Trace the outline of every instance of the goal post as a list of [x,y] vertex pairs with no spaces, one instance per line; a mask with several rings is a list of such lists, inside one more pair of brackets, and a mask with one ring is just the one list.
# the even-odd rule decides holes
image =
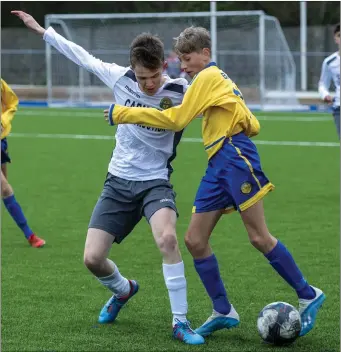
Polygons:
[[[212,57],[216,58],[218,66],[228,74],[237,84],[243,93],[245,99],[249,106],[264,109],[299,105],[295,96],[296,86],[296,69],[293,57],[278,20],[274,17],[268,16],[262,11],[217,11],[211,7],[211,12],[159,13],[103,14],[81,14],[45,15],[45,27],[53,26],[57,31],[68,39],[82,46],[93,55],[106,62],[114,62],[123,66],[129,66],[129,46],[134,37],[144,31],[159,35],[164,42],[166,54],[172,50],[173,38],[188,26],[201,26],[210,30],[212,38]],[[98,78],[66,59],[53,48],[46,44],[46,69],[48,101],[48,106],[103,106],[113,101],[112,92],[101,83]]]

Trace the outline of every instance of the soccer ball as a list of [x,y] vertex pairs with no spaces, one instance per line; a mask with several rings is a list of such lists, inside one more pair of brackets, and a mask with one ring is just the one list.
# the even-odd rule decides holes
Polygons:
[[285,302],[274,302],[264,307],[260,313],[257,320],[257,326],[259,334],[265,342],[276,345],[284,345],[292,343],[296,340],[299,335],[301,328],[301,318],[299,313],[295,307]]

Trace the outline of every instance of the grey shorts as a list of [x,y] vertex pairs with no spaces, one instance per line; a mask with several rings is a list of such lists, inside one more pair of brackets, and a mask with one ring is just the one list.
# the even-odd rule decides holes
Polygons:
[[120,178],[108,173],[105,181],[103,190],[96,204],[88,227],[103,230],[111,234],[115,237],[114,242],[120,243],[134,228],[144,215],[148,222],[152,215],[158,210],[167,207],[171,208],[177,213],[175,201],[176,195],[171,184],[165,180],[159,179],[147,181],[131,181]]

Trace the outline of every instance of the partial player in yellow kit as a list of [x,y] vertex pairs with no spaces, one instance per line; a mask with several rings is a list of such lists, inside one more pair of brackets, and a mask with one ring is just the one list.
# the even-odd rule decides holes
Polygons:
[[11,216],[23,233],[31,246],[37,248],[44,246],[45,241],[36,236],[29,226],[21,208],[14,195],[13,190],[7,179],[7,164],[11,162],[8,152],[8,146],[7,137],[11,130],[12,124],[11,124],[18,106],[19,101],[16,95],[3,79],[1,79],[1,104],[2,108],[1,121],[1,192],[3,203]]
[[154,127],[169,129],[177,131],[184,128],[199,115],[203,113],[202,131],[205,149],[208,154],[208,165],[197,192],[191,221],[185,239],[186,245],[194,259],[194,265],[213,304],[213,313],[208,319],[196,332],[205,337],[220,329],[233,327],[239,325],[239,315],[229,301],[220,274],[217,260],[209,244],[209,239],[215,226],[223,214],[238,210],[247,232],[251,244],[262,253],[277,272],[297,293],[302,323],[301,337],[313,329],[318,311],[325,299],[325,294],[319,289],[308,284],[287,248],[269,232],[265,219],[262,198],[274,188],[263,172],[257,148],[250,138],[259,133],[260,125],[256,118],[247,107],[240,91],[236,85],[211,59],[211,39],[208,31],[200,27],[191,27],[184,30],[175,40],[175,49],[180,59],[182,67],[193,79],[191,85],[185,94],[182,104],[163,111],[147,108],[130,108],[112,104],[105,114],[111,124],[136,123]]

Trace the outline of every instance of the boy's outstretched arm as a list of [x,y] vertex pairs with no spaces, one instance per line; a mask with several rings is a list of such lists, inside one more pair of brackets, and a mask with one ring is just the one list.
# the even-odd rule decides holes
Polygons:
[[38,35],[39,35],[43,36],[45,32],[45,28],[44,28],[38,24],[38,22],[30,15],[29,14],[19,10],[14,10],[10,12],[20,18],[27,27],[28,28],[33,32]]
[[114,85],[121,75],[125,68],[113,63],[109,63],[103,62],[99,59],[93,56],[82,47],[68,40],[59,34],[51,27],[46,29],[39,25],[35,19],[29,14],[22,11],[12,11],[10,12],[20,18],[26,26],[28,28],[36,34],[41,35],[45,41],[70,60],[79,66],[94,74],[105,84],[111,89],[113,89]]
[[203,71],[195,78],[185,94],[181,105],[162,111],[152,108],[144,108],[128,107],[111,104],[108,114],[108,120],[111,125],[120,124],[142,124],[148,126],[167,129],[177,131],[184,129],[192,120],[202,113],[208,108],[214,104],[211,97],[216,81],[215,77],[211,78],[210,75]]

